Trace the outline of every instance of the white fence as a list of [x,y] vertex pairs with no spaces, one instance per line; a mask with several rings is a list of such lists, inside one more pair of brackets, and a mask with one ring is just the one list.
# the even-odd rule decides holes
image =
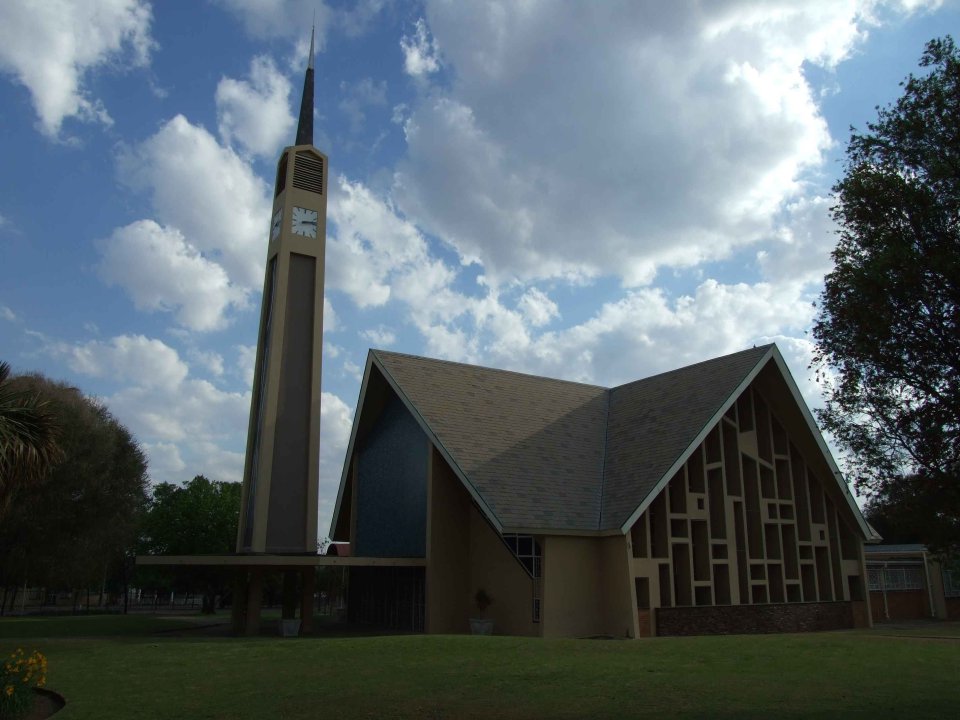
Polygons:
[[[125,607],[123,593],[112,593],[101,590],[53,591],[40,587],[19,587],[0,588],[0,615],[67,612],[98,612],[123,611]],[[199,610],[202,606],[202,595],[195,593],[175,594],[129,588],[126,606],[127,611],[155,612],[188,611]]]

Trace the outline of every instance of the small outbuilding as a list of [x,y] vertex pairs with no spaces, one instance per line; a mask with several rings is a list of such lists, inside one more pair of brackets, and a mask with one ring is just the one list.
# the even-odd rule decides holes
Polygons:
[[955,620],[960,619],[960,571],[951,564],[946,564],[931,554],[923,544],[868,544],[866,548],[866,561],[873,622],[889,622],[925,619]]

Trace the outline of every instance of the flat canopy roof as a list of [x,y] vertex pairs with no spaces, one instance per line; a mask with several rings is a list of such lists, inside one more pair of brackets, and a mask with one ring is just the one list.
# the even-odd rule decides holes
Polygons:
[[863,547],[867,554],[920,554],[926,551],[926,546],[922,544],[868,544]]
[[228,554],[226,555],[140,555],[136,557],[136,564],[146,566],[225,566],[248,567],[298,567],[321,566],[372,566],[395,567],[418,567],[426,565],[426,558],[347,557],[312,555],[245,554]]

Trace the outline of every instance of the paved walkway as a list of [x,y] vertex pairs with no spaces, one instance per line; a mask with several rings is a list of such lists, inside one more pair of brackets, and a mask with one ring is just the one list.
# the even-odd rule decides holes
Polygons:
[[926,619],[901,621],[876,623],[869,633],[878,636],[917,639],[960,641],[960,621],[946,621]]

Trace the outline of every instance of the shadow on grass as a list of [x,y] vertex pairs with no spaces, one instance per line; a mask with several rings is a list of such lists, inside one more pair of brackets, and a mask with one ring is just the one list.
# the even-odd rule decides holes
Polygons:
[[[50,683],[68,698],[70,719],[113,717],[147,720],[175,717],[233,720],[278,717],[294,720],[318,717],[353,718],[627,718],[631,717],[800,718],[854,717],[885,718],[951,717],[960,702],[960,688],[954,679],[960,660],[960,642],[921,642],[884,636],[885,629],[798,635],[726,636],[606,641],[423,635],[387,636],[320,620],[316,637],[285,640],[270,631],[275,618],[265,618],[261,637],[227,639],[202,626],[210,617],[29,618],[0,621],[0,650],[20,640],[3,642],[5,628],[29,629],[50,659]],[[108,622],[102,637],[91,637],[92,621]],[[46,623],[63,619],[79,626],[70,632]],[[220,632],[229,631],[229,615],[214,616]],[[186,624],[174,634],[167,632],[170,622]]]

